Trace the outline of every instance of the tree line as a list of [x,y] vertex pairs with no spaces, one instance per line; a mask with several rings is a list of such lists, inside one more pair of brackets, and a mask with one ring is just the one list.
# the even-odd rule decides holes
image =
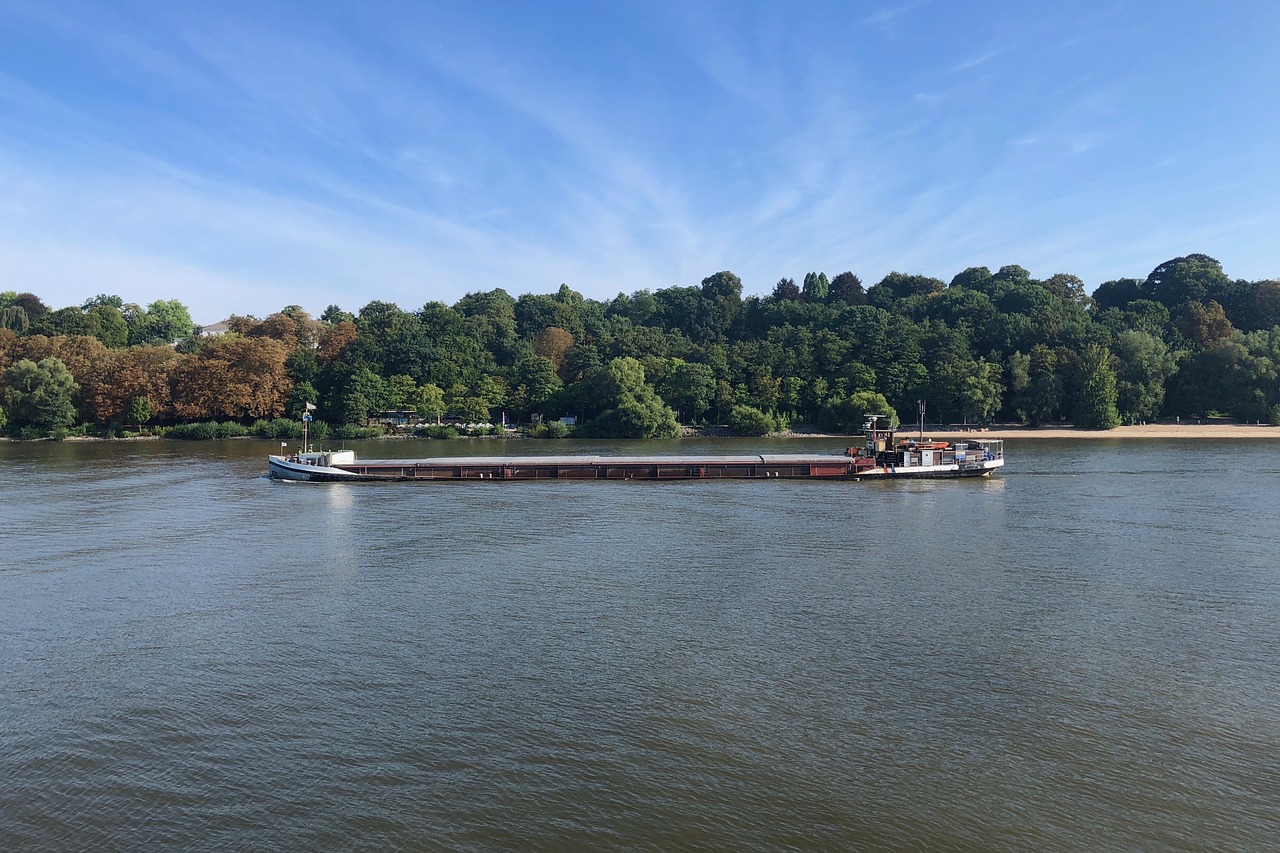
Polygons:
[[611,300],[590,300],[563,284],[556,293],[512,296],[500,288],[466,295],[452,306],[431,300],[415,312],[374,300],[353,313],[331,305],[316,319],[296,305],[262,319],[235,315],[226,334],[202,338],[183,305],[172,299],[141,307],[104,294],[76,307],[51,310],[33,293],[0,293],[0,419],[22,434],[228,421],[301,416],[308,401],[331,426],[359,425],[379,411],[411,412],[417,419],[527,422],[575,416],[584,435],[652,438],[677,434],[677,424],[733,423],[741,432],[761,432],[801,421],[844,433],[858,430],[871,411],[914,420],[918,401],[925,401],[931,422],[984,424],[994,420],[1104,428],[1165,417],[1222,414],[1246,421],[1280,422],[1280,282],[1231,280],[1216,259],[1193,253],[1161,263],[1145,277],[1104,282],[1089,295],[1079,277],[1062,273],[1040,280],[1018,265],[967,268],[949,280],[893,272],[868,288],[852,272],[781,279],[767,296],[743,296],[743,283],[731,272],[718,272],[691,286],[621,294]]

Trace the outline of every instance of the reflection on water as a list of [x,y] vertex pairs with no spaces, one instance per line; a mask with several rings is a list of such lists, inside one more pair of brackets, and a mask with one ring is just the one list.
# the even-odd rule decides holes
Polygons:
[[[269,443],[31,444],[0,446],[6,477],[0,528],[0,849],[228,848],[345,849],[787,848],[796,849],[1265,849],[1280,830],[1280,630],[1276,627],[1280,466],[1271,446],[1149,443],[1010,442],[1006,473],[990,481],[845,484],[804,482],[281,484],[261,479]],[[475,454],[468,443],[365,444],[362,455]],[[581,452],[666,452],[673,446],[593,443]],[[699,444],[711,453],[778,448],[728,441]],[[841,450],[842,442],[789,442],[785,450]],[[565,452],[564,444],[527,442],[513,452]]]

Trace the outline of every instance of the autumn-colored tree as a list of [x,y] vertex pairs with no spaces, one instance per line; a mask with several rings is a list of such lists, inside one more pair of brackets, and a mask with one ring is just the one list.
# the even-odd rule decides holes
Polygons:
[[84,419],[91,419],[92,415],[85,404],[86,398],[96,386],[102,383],[106,369],[114,353],[95,337],[86,336],[58,337],[49,338],[47,357],[53,357],[63,362],[73,376],[78,388],[74,400]]
[[22,339],[15,331],[7,328],[0,328],[0,374],[9,367],[11,363],[19,358],[16,354],[17,347]]
[[343,352],[346,348],[356,341],[358,336],[356,325],[352,322],[343,321],[334,324],[326,329],[320,336],[318,354],[321,361],[326,363],[330,362]]
[[284,310],[273,314],[247,328],[243,333],[249,336],[272,338],[283,343],[291,350],[304,346],[310,348],[318,342],[323,329],[322,325],[311,318],[309,314],[297,306],[290,306]]
[[1201,348],[1208,349],[1231,337],[1234,330],[1221,305],[1215,301],[1209,301],[1207,305],[1196,302],[1189,302],[1176,322],[1178,329],[1191,341]]
[[110,353],[100,379],[92,387],[83,391],[86,418],[91,419],[98,423],[125,422],[128,418],[130,402],[136,397],[145,396],[150,402],[152,420],[169,419],[173,417],[173,405],[170,381],[170,373],[177,364],[192,357],[179,355],[172,348],[163,346],[151,346]]
[[174,412],[180,418],[190,420],[262,418],[278,417],[282,414],[291,385],[285,365],[289,350],[280,342],[269,338],[214,338],[174,368],[170,376],[173,392]]
[[562,328],[552,326],[545,328],[536,334],[534,340],[534,351],[536,355],[549,359],[558,371],[563,367],[569,349],[574,345],[574,339],[571,333]]

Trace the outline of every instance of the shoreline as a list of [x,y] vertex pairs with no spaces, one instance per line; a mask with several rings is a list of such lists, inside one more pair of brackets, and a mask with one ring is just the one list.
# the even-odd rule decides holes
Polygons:
[[[1018,425],[996,425],[983,429],[925,429],[925,439],[968,440],[1000,439],[1007,440],[1136,440],[1219,439],[1237,440],[1280,439],[1280,426],[1266,425],[1209,423],[1205,424],[1186,423],[1182,424],[1152,424],[1121,426],[1111,430],[1095,430],[1070,427],[1034,427]],[[822,433],[785,433],[770,437],[791,438],[858,438],[862,436]],[[916,437],[919,433],[913,428],[900,427],[896,433],[902,439]]]
[[[1246,440],[1280,440],[1280,426],[1232,423],[1152,424],[1121,426],[1111,430],[1094,430],[1069,427],[1034,427],[1018,425],[995,425],[988,428],[957,429],[925,429],[925,439],[944,439],[950,441],[993,439],[1016,440],[1157,440],[1200,439]],[[861,434],[789,431],[762,436],[769,439],[827,439],[856,440],[862,438]],[[168,440],[159,436],[137,436],[126,438],[108,438],[96,436],[67,436],[63,442],[146,442]],[[727,429],[717,428],[696,430],[685,427],[679,440],[707,438],[732,438]],[[470,440],[509,439],[531,440],[521,434],[503,436],[459,436]],[[916,429],[900,427],[896,434],[903,439],[916,437]],[[376,441],[413,439],[405,435],[387,435],[364,440]],[[207,439],[207,441],[237,441],[241,440],[274,441],[245,436],[223,439]],[[0,437],[0,442],[19,443],[22,439]],[[51,441],[47,437],[28,441]],[[558,439],[539,439],[551,442]]]

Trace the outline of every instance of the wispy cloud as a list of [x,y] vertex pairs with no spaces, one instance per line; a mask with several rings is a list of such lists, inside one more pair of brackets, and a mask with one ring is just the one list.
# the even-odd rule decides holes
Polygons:
[[[1077,57],[1050,52],[1027,64],[1015,47],[1041,31],[1070,39],[1069,16],[1027,11],[1001,23],[911,1],[868,15],[805,16],[749,7],[635,9],[605,3],[563,22],[517,6],[499,20],[458,7],[402,15],[392,28],[371,17],[346,30],[327,17],[270,9],[252,18],[198,6],[138,15],[63,4],[24,5],[23,27],[59,68],[0,56],[0,253],[0,289],[35,289],[65,305],[112,288],[134,302],[179,296],[206,321],[234,311],[264,313],[293,302],[318,310],[333,302],[352,309],[375,297],[411,307],[491,287],[544,292],[564,281],[594,296],[694,282],[720,268],[740,273],[749,292],[766,292],[782,275],[853,269],[870,282],[894,268],[949,277],[970,263],[1059,266],[1087,277],[1130,258],[1132,245],[1163,254],[1179,231],[1229,249],[1233,238],[1204,223],[1234,221],[1243,241],[1262,226],[1233,220],[1231,210],[1249,207],[1263,223],[1277,218],[1261,154],[1272,123],[1253,114],[1257,133],[1218,133],[1208,154],[1167,104],[1174,95],[1159,65],[1132,73],[1144,55],[1123,49],[1097,56],[1083,71]],[[1257,177],[1227,188],[1211,180],[1223,146],[1235,146],[1238,173]],[[904,52],[897,28],[909,26],[922,49]],[[1146,212],[1164,210],[1160,234]]]
[[902,16],[926,4],[928,0],[917,0],[917,2],[910,2],[892,6],[882,7],[863,18],[864,23],[874,25],[883,29],[890,30]]
[[992,50],[963,62],[948,69],[948,73],[953,74],[972,69],[985,64],[1000,56],[1003,51],[999,50]]

